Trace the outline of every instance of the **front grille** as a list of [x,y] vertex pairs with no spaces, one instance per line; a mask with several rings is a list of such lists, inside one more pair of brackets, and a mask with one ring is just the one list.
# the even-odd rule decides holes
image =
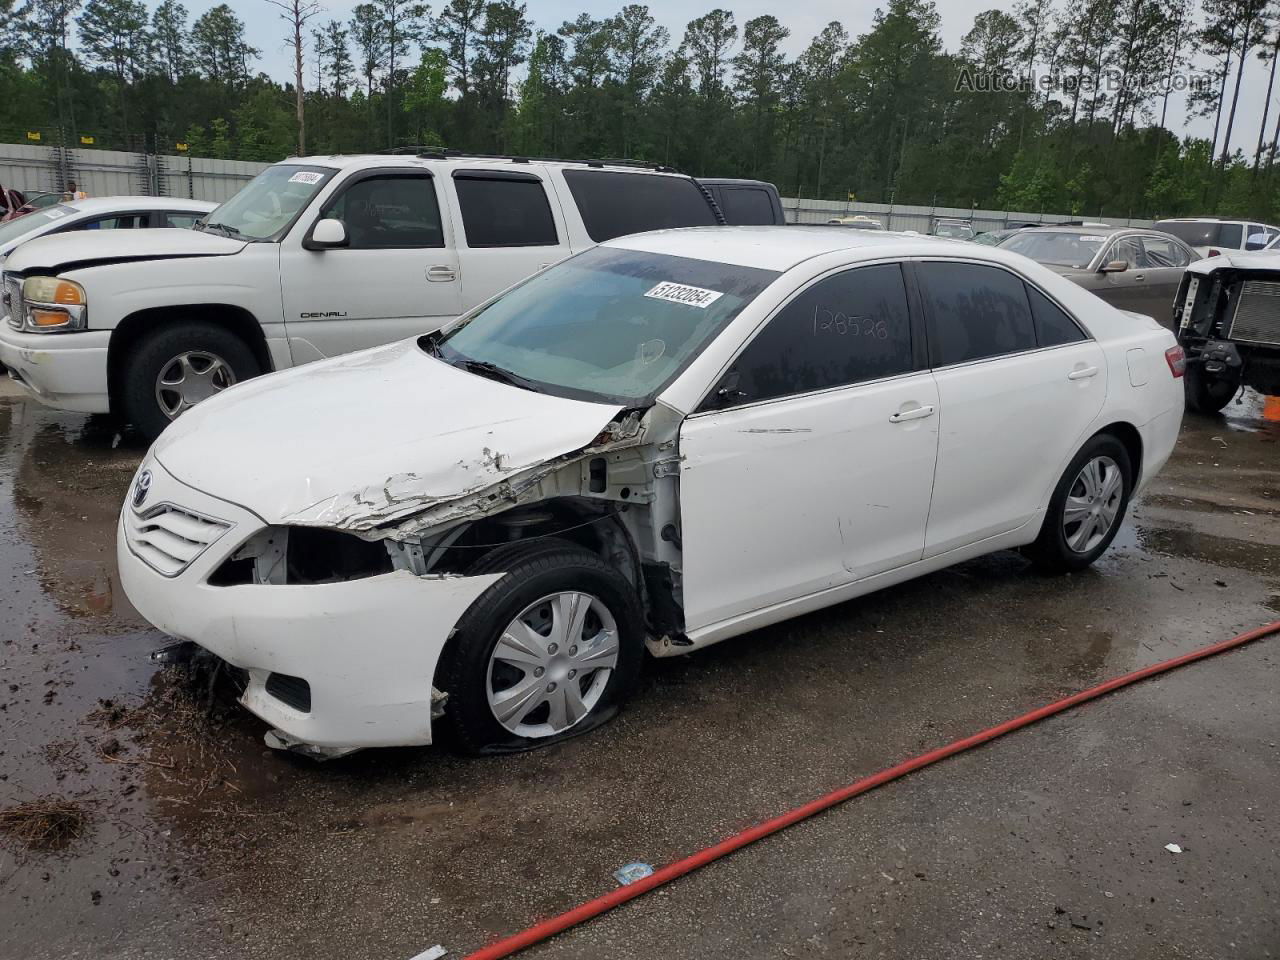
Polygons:
[[311,692],[309,684],[305,679],[273,672],[269,674],[265,683],[265,690],[270,695],[296,710],[308,714],[311,710]]
[[0,288],[3,294],[3,303],[2,310],[8,323],[13,329],[20,330],[22,326],[22,288],[20,279],[0,274]]
[[125,530],[127,542],[136,555],[158,572],[168,577],[176,576],[184,570],[232,526],[228,523],[196,514],[170,504],[161,504],[141,514],[125,507]]
[[1228,336],[1230,340],[1280,346],[1280,281],[1246,281],[1241,284]]

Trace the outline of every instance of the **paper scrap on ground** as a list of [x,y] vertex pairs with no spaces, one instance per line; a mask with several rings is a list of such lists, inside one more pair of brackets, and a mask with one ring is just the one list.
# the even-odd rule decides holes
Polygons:
[[447,955],[448,951],[440,945],[436,945],[410,959],[413,960],[437,960]]
[[1166,844],[1165,849],[1170,852],[1176,854],[1183,852],[1181,846],[1175,843]]
[[634,862],[626,865],[614,872],[613,876],[621,886],[626,886],[653,874],[654,870],[651,865],[640,862]]

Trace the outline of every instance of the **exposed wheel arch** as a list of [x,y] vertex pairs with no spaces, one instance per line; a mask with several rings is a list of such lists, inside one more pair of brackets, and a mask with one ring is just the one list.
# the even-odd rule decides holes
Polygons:
[[112,332],[108,347],[108,387],[111,410],[115,414],[120,414],[121,380],[130,348],[164,322],[175,319],[199,320],[221,326],[236,335],[248,345],[263,372],[273,372],[274,367],[261,325],[254,315],[242,307],[225,304],[188,304],[144,309],[126,316]]
[[1136,488],[1142,476],[1143,460],[1143,445],[1141,435],[1134,425],[1125,421],[1117,421],[1106,426],[1097,431],[1094,435],[1109,434],[1113,436],[1123,444],[1128,454],[1133,474],[1133,480]]

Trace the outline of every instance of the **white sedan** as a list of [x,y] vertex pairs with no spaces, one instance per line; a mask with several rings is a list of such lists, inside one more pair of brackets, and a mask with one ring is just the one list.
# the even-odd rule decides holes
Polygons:
[[217,204],[186,199],[139,196],[111,196],[55,204],[0,224],[0,261],[22,243],[37,237],[75,231],[156,228],[189,228],[199,219],[215,208]]
[[1111,544],[1131,496],[1167,462],[1183,416],[1183,355],[1172,334],[1150,318],[1120,312],[1042,266],[1000,249],[839,228],[684,229],[616,239],[538,274],[436,333],[254,380],[225,391],[168,427],[143,461],[121,513],[117,551],[123,583],[136,608],[163,631],[199,644],[245,672],[244,704],[272,727],[268,742],[326,756],[365,746],[423,744],[442,736],[468,752],[519,749],[582,732],[610,717],[630,691],[645,654],[674,656],[990,552],[1020,547],[1044,571],[1081,570]]

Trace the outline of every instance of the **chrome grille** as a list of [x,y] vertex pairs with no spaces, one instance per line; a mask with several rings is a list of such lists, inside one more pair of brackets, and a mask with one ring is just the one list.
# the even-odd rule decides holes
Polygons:
[[14,329],[22,329],[22,288],[20,279],[6,275],[0,275],[0,289],[3,293],[3,302],[2,311],[10,326]]
[[155,570],[169,578],[181,573],[230,528],[231,524],[187,511],[170,504],[161,504],[140,514],[126,506],[124,523],[127,542],[134,553]]
[[1280,346],[1280,282],[1270,281],[1245,281],[1241,285],[1237,299],[1228,336],[1232,340]]

